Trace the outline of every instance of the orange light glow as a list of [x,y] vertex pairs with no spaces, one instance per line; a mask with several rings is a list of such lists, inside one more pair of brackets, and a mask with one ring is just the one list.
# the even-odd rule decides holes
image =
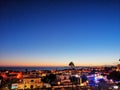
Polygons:
[[22,78],[22,73],[18,73],[17,76],[18,79]]

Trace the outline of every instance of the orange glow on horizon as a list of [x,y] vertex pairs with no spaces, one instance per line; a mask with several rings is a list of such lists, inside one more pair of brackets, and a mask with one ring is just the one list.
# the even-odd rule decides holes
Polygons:
[[[1,61],[0,65],[1,67],[4,66],[2,67],[7,66],[13,67],[11,66],[20,67],[18,66],[27,67],[43,67],[52,66],[50,67],[55,66],[69,66],[69,62],[68,61],[64,62],[64,61],[59,63],[59,59],[57,63],[57,60],[56,62],[52,62],[51,60],[44,61],[46,60],[39,61],[35,60],[12,60],[14,61],[10,60],[8,60],[7,59],[8,63],[4,62],[7,61],[3,59],[4,60],[0,60]],[[75,62],[73,61],[75,66],[103,66],[107,65],[105,66],[109,65],[113,65],[109,63],[107,64],[96,62],[92,63],[94,62],[82,62],[84,63],[80,62]]]
[[[14,67],[48,67],[61,66],[70,66],[68,64],[70,63],[66,64],[38,64],[34,65],[30,64],[16,64],[18,65],[14,64],[1,64],[0,66],[3,67],[1,66],[5,67],[7,66]],[[111,66],[113,65],[109,65],[99,64],[78,64],[74,66]]]

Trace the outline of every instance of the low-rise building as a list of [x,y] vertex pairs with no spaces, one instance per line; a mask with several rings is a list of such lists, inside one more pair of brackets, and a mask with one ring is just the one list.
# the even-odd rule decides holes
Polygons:
[[120,71],[120,64],[118,64],[117,67],[117,71]]
[[14,88],[21,89],[29,89],[42,88],[43,87],[43,83],[41,82],[41,78],[29,77],[28,77],[21,79],[21,82],[20,83],[12,84],[11,90],[12,89],[16,89]]

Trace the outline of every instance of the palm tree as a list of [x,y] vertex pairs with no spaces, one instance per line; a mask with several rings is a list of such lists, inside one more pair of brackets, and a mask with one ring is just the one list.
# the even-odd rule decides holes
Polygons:
[[69,64],[69,66],[72,68],[70,69],[75,69],[75,66],[73,62],[71,61]]

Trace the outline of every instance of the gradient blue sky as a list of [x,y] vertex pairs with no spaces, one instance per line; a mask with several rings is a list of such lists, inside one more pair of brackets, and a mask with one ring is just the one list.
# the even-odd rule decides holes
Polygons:
[[71,60],[77,65],[112,65],[117,62],[120,57],[120,0],[0,0],[0,66],[27,66],[31,65],[31,66],[35,65],[37,66],[41,65],[45,66],[50,65],[66,65],[66,67]]

